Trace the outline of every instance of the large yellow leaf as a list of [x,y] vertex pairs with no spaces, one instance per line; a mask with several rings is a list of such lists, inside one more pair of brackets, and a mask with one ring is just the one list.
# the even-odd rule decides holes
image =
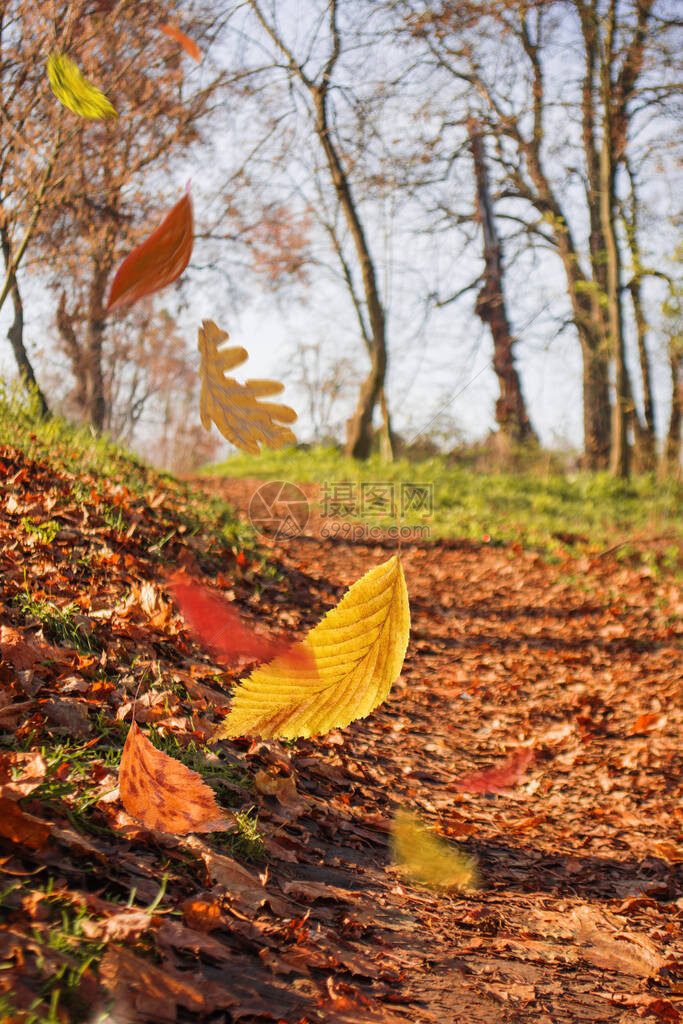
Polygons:
[[48,74],[52,91],[62,104],[80,116],[93,119],[117,118],[118,114],[108,98],[83,76],[77,65],[65,55],[56,53],[49,56],[47,64]]
[[237,688],[231,713],[216,738],[246,735],[289,738],[307,737],[345,726],[353,720],[368,716],[387,696],[402,667],[409,638],[410,620],[407,590],[401,564],[396,555],[372,570],[350,588],[337,606],[331,609],[298,647],[309,653],[309,664],[292,664],[291,656],[280,657],[258,669]]
[[233,378],[226,376],[226,372],[243,363],[249,356],[243,347],[218,348],[230,337],[211,320],[204,320],[198,334],[198,346],[201,358],[200,369],[201,382],[200,414],[203,427],[209,431],[212,420],[225,438],[238,447],[252,454],[260,454],[260,444],[276,449],[296,442],[296,437],[290,429],[279,424],[295,422],[297,415],[290,407],[279,403],[259,402],[260,398],[279,394],[284,386],[279,382],[258,379],[248,380],[243,386]]

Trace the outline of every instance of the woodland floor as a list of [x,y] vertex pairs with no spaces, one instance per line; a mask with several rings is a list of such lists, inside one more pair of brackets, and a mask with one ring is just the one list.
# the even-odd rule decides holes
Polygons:
[[[93,943],[93,962],[60,1002],[53,1020],[287,1022],[291,1024],[462,1024],[677,1021],[682,1017],[683,891],[682,882],[680,590],[672,578],[594,552],[552,563],[531,550],[466,541],[405,543],[402,552],[413,625],[404,668],[386,703],[367,719],[323,737],[294,743],[225,741],[214,747],[216,760],[252,778],[259,769],[295,781],[298,797],[283,785],[280,798],[235,788],[235,805],[256,806],[267,855],[245,874],[218,836],[184,839],[148,831],[127,818],[115,794],[116,776],[101,751],[105,732],[110,747],[141,678],[156,681],[138,701],[138,719],[183,742],[208,736],[229,703],[208,660],[186,638],[169,606],[159,563],[149,559],[140,541],[163,532],[155,517],[164,491],[122,506],[137,515],[137,531],[117,532],[102,522],[95,499],[88,517],[71,499],[73,480],[4,448],[0,477],[0,620],[6,633],[0,670],[2,748],[35,752],[59,735],[98,754],[63,799],[75,801],[84,781],[99,788],[79,817],[66,815],[44,784],[22,799],[19,824],[0,823],[0,869],[12,883],[0,932],[0,992],[14,993],[8,1020],[29,1021],[23,1011],[42,993],[46,968],[59,970],[85,939]],[[168,542],[168,558],[218,579],[249,619],[299,638],[366,571],[390,556],[394,542],[348,543],[320,540],[315,519],[302,537],[264,544],[282,576],[272,580],[233,560],[211,570],[200,540]],[[482,889],[444,896],[408,883],[391,863],[388,832],[397,807],[406,806],[479,861]],[[38,625],[18,615],[15,602],[28,573],[33,593],[80,601],[83,621],[101,638],[97,656],[80,654],[63,642],[48,662],[17,669],[18,654],[48,644]],[[498,766],[523,745],[536,755],[523,780],[503,795],[458,792],[452,782],[467,772]],[[82,912],[73,951],[49,940],[57,906]],[[256,484],[247,480],[200,480],[196,485],[219,492],[243,513]],[[21,517],[48,517],[63,525],[49,547],[19,531]],[[80,545],[90,558],[87,573],[69,555]],[[113,1016],[96,1018],[92,1009],[114,999]]]

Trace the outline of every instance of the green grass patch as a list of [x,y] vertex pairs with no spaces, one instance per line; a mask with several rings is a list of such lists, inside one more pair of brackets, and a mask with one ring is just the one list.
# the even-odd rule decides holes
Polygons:
[[[22,891],[34,898],[39,894],[43,894],[42,905],[49,919],[35,926],[29,934],[31,958],[35,958],[35,970],[43,979],[39,989],[39,994],[28,1009],[19,1011],[8,994],[0,997],[0,1019],[5,1020],[15,1017],[24,1024],[60,1024],[65,1020],[86,1020],[92,1008],[80,990],[85,974],[90,974],[105,953],[105,943],[88,938],[83,926],[90,915],[85,909],[76,909],[57,892],[53,892],[54,879],[50,878],[43,886],[36,886],[35,881],[22,886],[12,882],[0,895],[0,921],[13,911],[17,897]],[[12,970],[11,962],[5,965]]]
[[24,615],[40,622],[45,636],[49,640],[56,643],[63,643],[85,654],[99,652],[102,648],[95,635],[80,622],[78,606],[72,603],[61,607],[46,599],[33,597],[27,588],[15,596],[13,603]]
[[[402,486],[414,484],[433,488],[433,512],[403,510],[400,517],[402,526],[427,527],[432,538],[466,538],[495,544],[517,542],[547,553],[586,545],[604,549],[626,541],[621,555],[629,558],[637,548],[644,559],[659,568],[671,568],[675,562],[683,529],[683,486],[673,478],[658,480],[652,475],[634,477],[626,482],[605,474],[542,472],[538,468],[513,472],[479,472],[444,455],[417,461],[402,459],[388,464],[375,455],[362,464],[331,449],[288,449],[278,452],[265,452],[258,458],[239,454],[218,465],[205,467],[206,474],[319,483],[331,501],[340,482],[349,482],[357,513],[343,516],[344,520],[382,526],[396,525],[396,517],[362,513],[362,500],[374,482],[389,486],[400,512]],[[648,537],[663,541],[656,556],[647,546]]]

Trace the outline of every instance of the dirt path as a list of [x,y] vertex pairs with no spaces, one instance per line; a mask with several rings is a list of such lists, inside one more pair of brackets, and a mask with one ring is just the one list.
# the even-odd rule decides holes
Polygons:
[[[386,703],[367,719],[322,737],[289,744],[243,740],[219,742],[193,762],[227,808],[256,808],[267,857],[250,861],[243,831],[180,838],[145,827],[127,815],[119,797],[117,768],[131,717],[175,758],[211,737],[230,703],[225,687],[241,675],[218,667],[194,642],[168,597],[168,570],[184,564],[191,572],[213,574],[246,620],[300,638],[364,572],[388,558],[391,545],[321,541],[315,518],[303,536],[267,545],[281,571],[278,577],[189,527],[194,497],[161,477],[143,494],[106,478],[98,482],[0,448],[0,991],[0,1019],[17,1024],[46,1020],[68,1024],[265,1024],[544,1024],[680,1020],[682,929],[680,593],[669,579],[619,564],[612,556],[550,564],[531,551],[464,542],[404,545],[402,556],[411,603],[412,631],[405,666]],[[404,805],[480,861],[481,890],[440,896],[406,882],[392,864],[388,836],[394,814]],[[463,792],[453,784],[462,775],[500,765],[520,747],[534,752],[525,777],[503,795]],[[244,511],[254,490],[253,482],[199,480]],[[280,795],[266,795],[256,781],[264,770]]]
[[[610,558],[550,565],[534,553],[511,549],[437,544],[405,545],[402,556],[411,603],[411,641],[404,669],[386,704],[368,719],[323,739],[298,743],[295,751],[268,752],[270,761],[286,761],[308,803],[293,823],[285,812],[279,836],[295,859],[272,866],[281,888],[312,903],[307,929],[327,928],[337,956],[346,943],[363,962],[348,962],[349,978],[334,970],[328,988],[331,1008],[362,1021],[391,1009],[396,1019],[417,1022],[537,1022],[679,1020],[681,987],[674,984],[683,917],[680,785],[681,661],[673,617],[680,596],[670,582],[657,582],[648,571],[625,568]],[[302,537],[269,544],[291,582],[287,605],[293,626],[310,626],[352,581],[388,556],[386,546],[321,542],[314,521]],[[436,896],[405,883],[388,861],[387,831],[394,808],[406,804],[479,859],[484,888],[469,895]],[[453,779],[472,770],[497,765],[520,746],[532,746],[537,760],[522,783],[505,795],[466,794],[453,789]],[[245,512],[255,481],[204,481]]]

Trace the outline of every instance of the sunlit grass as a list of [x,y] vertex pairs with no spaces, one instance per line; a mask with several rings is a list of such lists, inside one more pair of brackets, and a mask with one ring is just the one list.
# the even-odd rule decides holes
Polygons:
[[[587,546],[605,549],[624,542],[621,556],[630,557],[637,547],[644,562],[650,561],[654,570],[675,564],[683,528],[683,486],[674,479],[657,480],[653,475],[638,476],[624,482],[606,474],[543,472],[542,467],[516,472],[479,472],[442,455],[415,462],[402,458],[388,464],[375,455],[363,463],[347,458],[333,449],[291,449],[278,452],[265,452],[258,458],[239,454],[218,465],[205,468],[206,474],[319,483],[323,487],[345,480],[354,483],[359,498],[361,483],[382,482],[393,484],[400,504],[400,483],[433,484],[433,513],[402,514],[402,526],[427,525],[433,538],[464,538],[491,544],[515,542],[547,552]],[[365,523],[377,525],[395,525],[396,519],[364,517]],[[648,539],[656,539],[659,545],[656,559],[648,545]]]

